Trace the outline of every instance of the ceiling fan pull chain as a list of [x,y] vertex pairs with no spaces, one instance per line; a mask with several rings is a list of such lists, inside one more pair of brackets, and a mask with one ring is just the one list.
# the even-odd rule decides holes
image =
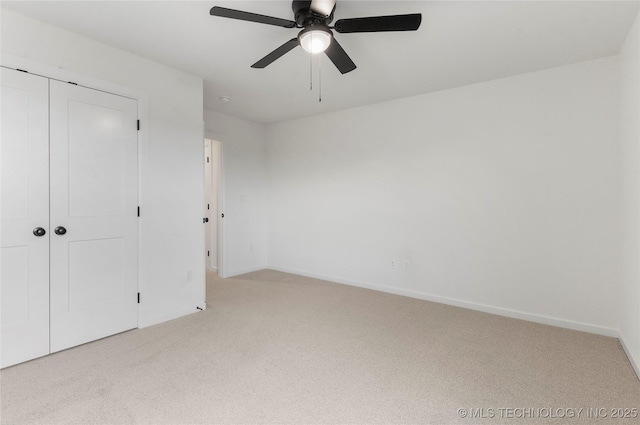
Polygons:
[[312,91],[313,87],[312,80],[313,82],[313,74],[312,70],[313,66],[313,56],[310,52],[309,54],[309,58],[310,58],[309,64],[310,68],[310,91]]
[[318,65],[319,85],[319,103],[322,102],[322,85],[321,66],[321,55],[318,55]]

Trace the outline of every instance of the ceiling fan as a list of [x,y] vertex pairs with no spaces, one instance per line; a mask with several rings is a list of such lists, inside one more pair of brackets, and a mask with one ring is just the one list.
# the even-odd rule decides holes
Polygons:
[[299,45],[306,51],[313,54],[324,52],[343,75],[357,68],[355,64],[334,37],[332,29],[339,33],[378,32],[393,31],[414,31],[418,29],[421,23],[421,13],[411,14],[344,19],[337,20],[334,26],[330,26],[334,14],[336,0],[313,0],[307,1],[293,0],[292,5],[295,21],[215,6],[210,11],[210,15],[289,28],[302,28],[297,37],[288,41],[252,65],[252,68],[264,68],[272,63],[294,48]]

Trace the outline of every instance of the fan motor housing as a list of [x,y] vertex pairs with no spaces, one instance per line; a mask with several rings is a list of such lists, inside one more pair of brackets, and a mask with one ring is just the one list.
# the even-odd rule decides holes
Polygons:
[[294,13],[295,21],[298,27],[305,27],[315,25],[328,25],[333,19],[335,8],[335,6],[331,13],[327,18],[314,12],[310,9],[311,4],[311,0],[294,0],[292,3],[292,8]]

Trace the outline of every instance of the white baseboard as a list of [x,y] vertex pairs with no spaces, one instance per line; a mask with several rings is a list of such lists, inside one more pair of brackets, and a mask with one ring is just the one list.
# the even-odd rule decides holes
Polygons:
[[415,291],[406,290],[347,279],[313,273],[272,265],[266,268],[278,271],[300,275],[323,280],[394,294],[414,298],[440,303],[498,315],[513,318],[590,333],[611,337],[619,338],[619,334],[616,329],[597,326],[590,324],[530,313],[488,305],[456,299]]
[[152,326],[183,317],[193,314],[197,313],[199,311],[194,307],[189,307],[187,308],[183,308],[179,310],[173,311],[169,313],[165,313],[153,316],[147,316],[142,322],[139,318],[138,324],[138,328],[140,329]]
[[626,342],[624,336],[621,334],[619,334],[618,338],[637,376],[640,381],[640,361],[632,351]]
[[228,278],[233,277],[244,274],[261,270],[269,268],[269,267],[265,265],[260,265],[262,266],[256,266],[243,269],[240,269],[236,270],[226,273],[225,274],[224,278]]

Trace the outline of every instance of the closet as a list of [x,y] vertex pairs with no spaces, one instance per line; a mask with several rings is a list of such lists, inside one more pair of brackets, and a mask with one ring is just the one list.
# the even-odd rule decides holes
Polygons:
[[0,286],[0,367],[5,367],[137,327],[137,219],[137,100],[10,69],[1,68],[1,107]]

